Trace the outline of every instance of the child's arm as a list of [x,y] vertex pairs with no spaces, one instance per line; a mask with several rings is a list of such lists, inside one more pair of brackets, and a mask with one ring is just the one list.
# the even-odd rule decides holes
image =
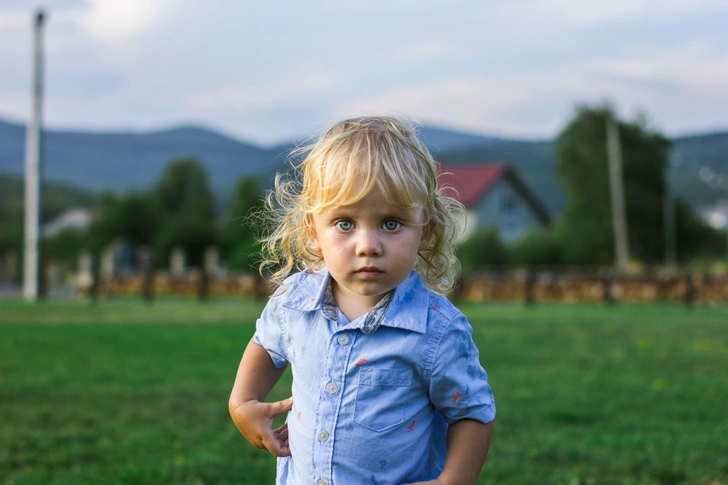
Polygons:
[[451,425],[448,430],[447,437],[447,448],[443,471],[437,479],[426,482],[418,482],[409,485],[471,485],[475,484],[486,458],[490,444],[493,426],[493,421],[486,424],[472,419],[463,419]]
[[285,424],[276,430],[272,430],[273,419],[278,415],[288,412],[292,407],[292,402],[291,398],[275,403],[265,403],[264,401],[273,387],[285,370],[285,366],[276,368],[269,354],[263,347],[251,340],[246,349],[241,360],[229,401],[229,412],[237,428],[252,445],[258,448],[267,450],[275,456],[290,456],[290,450],[288,446],[288,430]]

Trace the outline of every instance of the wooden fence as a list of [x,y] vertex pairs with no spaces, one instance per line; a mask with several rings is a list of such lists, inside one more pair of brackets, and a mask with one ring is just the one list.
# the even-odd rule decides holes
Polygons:
[[[456,291],[450,295],[454,300],[471,301],[505,301],[533,303],[544,302],[590,302],[595,303],[680,301],[688,304],[700,302],[717,304],[728,302],[728,277],[685,273],[642,275],[623,275],[588,273],[535,272],[521,271],[506,273],[486,273],[462,277]],[[159,272],[145,277],[140,274],[101,278],[97,285],[90,284],[80,288],[80,293],[96,295],[141,295],[150,298],[154,295],[183,295],[202,298],[218,296],[254,296],[264,298],[274,289],[270,283],[257,275],[244,274],[213,278],[205,276],[202,272],[193,270],[181,277]]]
[[728,302],[728,278],[713,276],[709,274],[694,274],[688,273],[624,275],[588,273],[528,272],[519,272],[504,274],[494,273],[463,277],[459,288],[454,297],[466,301],[523,301],[528,303],[543,302],[589,302],[596,303],[681,301],[688,304],[695,302],[720,303]]

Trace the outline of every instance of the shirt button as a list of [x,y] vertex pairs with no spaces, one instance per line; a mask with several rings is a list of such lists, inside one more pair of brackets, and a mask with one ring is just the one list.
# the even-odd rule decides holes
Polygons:
[[344,334],[340,334],[337,339],[339,344],[343,346],[347,345],[349,343],[349,339],[348,335]]
[[326,442],[329,438],[329,433],[325,430],[321,430],[318,434],[317,436],[320,442]]
[[327,483],[324,479],[320,479],[315,483],[318,485],[327,485]]
[[333,382],[331,382],[326,385],[326,391],[330,394],[334,394],[337,392],[338,388],[338,386]]

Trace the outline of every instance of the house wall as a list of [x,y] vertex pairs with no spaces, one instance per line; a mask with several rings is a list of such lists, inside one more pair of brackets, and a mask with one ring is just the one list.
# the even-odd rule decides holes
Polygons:
[[501,240],[511,242],[517,239],[528,229],[534,226],[542,226],[537,216],[522,197],[506,179],[500,179],[471,211],[468,222],[471,230],[481,227],[491,225],[497,227]]

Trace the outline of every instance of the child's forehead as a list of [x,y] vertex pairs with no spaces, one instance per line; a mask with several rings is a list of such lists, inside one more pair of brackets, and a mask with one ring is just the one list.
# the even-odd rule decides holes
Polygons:
[[421,204],[402,204],[388,196],[377,187],[354,200],[342,201],[340,203],[325,205],[322,212],[335,213],[358,213],[376,215],[408,215],[418,213],[421,209]]

